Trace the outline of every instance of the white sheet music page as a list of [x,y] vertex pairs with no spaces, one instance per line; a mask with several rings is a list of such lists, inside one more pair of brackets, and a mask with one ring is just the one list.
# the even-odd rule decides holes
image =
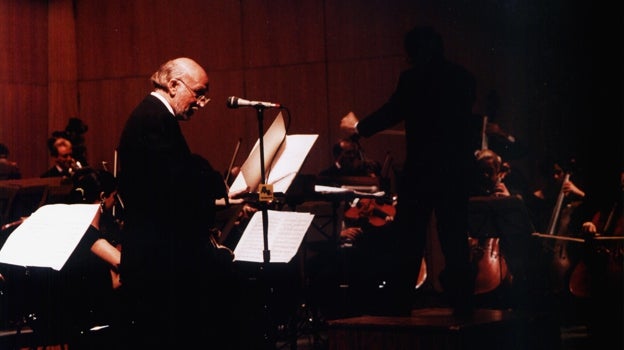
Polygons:
[[319,136],[315,134],[301,134],[299,135],[287,135],[283,145],[274,157],[274,162],[267,171],[267,183],[273,185],[273,191],[276,192],[286,193],[300,169],[309,152]]
[[[264,151],[265,183],[274,185],[273,191],[285,193],[293,181],[317,138],[319,134],[286,135],[286,129],[281,111],[263,136]],[[236,193],[247,189],[251,193],[256,193],[262,180],[259,143],[258,139],[249,155],[241,167],[241,170],[230,187],[229,193]]]
[[51,204],[40,207],[12,232],[0,251],[0,262],[14,265],[48,267],[58,270],[62,268],[86,231],[99,208],[98,204]]
[[[302,241],[315,215],[304,212],[293,212],[268,210],[268,227],[267,232],[268,244],[268,248],[270,252],[270,262],[275,263],[288,263],[294,256],[297,252]],[[262,221],[262,211],[257,211],[250,220],[234,251],[234,261],[264,262],[263,256],[264,246],[264,235]]]

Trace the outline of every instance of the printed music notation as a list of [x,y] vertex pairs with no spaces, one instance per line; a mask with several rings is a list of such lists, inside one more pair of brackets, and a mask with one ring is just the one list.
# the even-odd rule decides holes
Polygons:
[[[270,262],[277,263],[288,263],[294,256],[297,252],[302,241],[315,215],[304,212],[293,212],[268,210],[268,227],[267,232],[268,244],[268,248],[270,252]],[[234,251],[234,261],[263,262],[264,240],[264,236],[262,218],[262,211],[257,211],[252,217],[247,226]]]
[[49,267],[59,271],[64,265],[82,238],[99,208],[99,204],[51,204],[43,206],[38,209],[20,224],[10,235],[0,251],[0,262],[20,266],[28,266]]

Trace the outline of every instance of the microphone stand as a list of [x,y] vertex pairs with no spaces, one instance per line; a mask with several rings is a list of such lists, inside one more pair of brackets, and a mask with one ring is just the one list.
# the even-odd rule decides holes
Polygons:
[[[261,184],[265,184],[266,180],[266,171],[264,165],[264,157],[265,159],[264,150],[264,142],[263,137],[264,133],[263,124],[263,115],[264,107],[260,105],[256,105],[258,125],[259,136],[260,158]],[[263,234],[263,261],[266,266],[270,261],[270,251],[268,247],[268,214],[266,202],[259,200],[260,207],[262,212]]]
[[[270,260],[270,251],[268,245],[268,207],[267,202],[259,199],[258,201],[262,214],[263,240],[263,263],[261,269],[261,275],[265,275],[260,280],[264,283],[268,280],[267,276]],[[265,290],[266,292],[264,309],[266,320],[265,327],[265,331],[263,335],[264,344],[267,350],[274,348],[275,340],[275,330],[271,328],[273,325],[269,303],[270,299],[271,300],[272,288],[267,285]],[[263,137],[264,133],[263,122],[264,117],[263,114],[265,107],[259,104],[255,106],[257,113],[259,140],[260,160],[261,180],[261,184],[265,184],[266,178],[264,147],[264,142]]]

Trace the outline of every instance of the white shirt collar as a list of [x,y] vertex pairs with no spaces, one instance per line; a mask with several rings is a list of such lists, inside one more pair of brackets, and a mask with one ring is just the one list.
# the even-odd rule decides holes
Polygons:
[[174,117],[175,117],[175,113],[174,113],[173,109],[167,100],[162,96],[156,92],[152,90],[151,95],[152,95],[156,97],[163,102],[163,103]]

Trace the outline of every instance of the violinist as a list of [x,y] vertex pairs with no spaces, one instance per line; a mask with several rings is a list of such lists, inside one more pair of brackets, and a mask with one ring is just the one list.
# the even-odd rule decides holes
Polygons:
[[[68,260],[60,271],[55,271],[48,268],[31,268],[32,313],[27,321],[36,334],[43,339],[62,339],[73,347],[81,348],[87,346],[91,349],[95,344],[85,344],[90,340],[82,335],[94,326],[109,326],[114,323],[117,315],[120,286],[118,271],[121,255],[115,244],[118,232],[118,224],[111,214],[112,209],[116,201],[117,183],[112,174],[108,172],[85,167],[74,172],[72,176],[72,189],[68,196],[68,204],[99,204],[100,207],[87,230]],[[103,339],[99,339],[98,344],[105,347]]]
[[73,158],[73,149],[71,141],[63,137],[53,137],[48,140],[48,145],[50,156],[54,163],[46,172],[42,173],[40,177],[44,178],[49,177],[61,177],[70,178],[73,170],[81,167],[82,165]]
[[[310,280],[312,303],[316,305],[325,317],[333,317],[367,313],[372,310],[380,310],[382,303],[375,294],[380,282],[386,278],[384,269],[389,259],[389,251],[381,248],[390,244],[389,232],[396,213],[396,198],[388,195],[380,197],[362,195],[345,204],[341,225],[338,244],[322,251],[307,264],[307,274]],[[319,173],[320,182],[334,186],[346,185],[342,181],[348,177],[359,177],[371,179],[378,179],[380,175],[380,167],[378,162],[366,157],[356,137],[342,138],[333,146],[333,164]],[[348,303],[344,303],[336,289],[338,285],[348,286]]]
[[310,303],[316,306],[324,317],[332,318],[383,312],[387,301],[379,299],[378,293],[379,287],[388,277],[386,268],[394,252],[384,248],[391,244],[393,224],[397,202],[395,197],[370,197],[354,198],[354,200],[346,205],[339,235],[339,244],[322,251],[307,262],[307,275],[310,281],[311,297]]
[[381,168],[379,163],[366,157],[357,137],[341,138],[333,147],[332,151],[333,157],[333,164],[319,173],[319,177],[327,177],[335,179],[342,176],[366,176],[374,178],[380,176]]

